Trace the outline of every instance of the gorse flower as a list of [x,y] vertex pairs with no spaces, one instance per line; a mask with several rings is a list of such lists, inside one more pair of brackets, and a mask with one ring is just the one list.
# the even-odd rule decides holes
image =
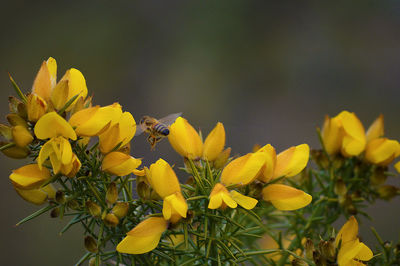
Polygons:
[[[89,259],[90,265],[106,262],[127,265],[204,265],[253,264],[307,265],[314,261],[316,265],[362,265],[373,257],[372,252],[357,237],[358,226],[354,216],[343,226],[335,240],[331,235],[328,241],[323,240],[331,230],[331,224],[344,214],[361,212],[364,205],[378,198],[389,199],[399,194],[399,189],[391,185],[383,185],[388,177],[388,166],[400,153],[399,142],[384,137],[383,115],[379,117],[365,133],[363,126],[355,114],[345,111],[333,118],[326,118],[322,134],[324,149],[310,151],[319,169],[308,167],[310,148],[306,143],[291,147],[278,154],[272,145],[257,146],[248,154],[231,156],[232,148],[226,148],[226,132],[223,124],[218,122],[203,142],[202,135],[178,112],[157,121],[148,115],[141,119],[141,130],[149,133],[149,141],[153,148],[160,139],[167,136],[173,149],[184,158],[182,167],[172,166],[162,158],[138,170],[143,161],[130,155],[132,139],[136,132],[136,121],[131,113],[124,111],[119,103],[102,106],[92,106],[92,97],[87,97],[88,92],[85,78],[79,70],[71,67],[57,83],[57,63],[52,57],[42,63],[29,94],[24,94],[10,75],[10,79],[18,97],[9,97],[8,125],[0,124],[1,152],[12,158],[29,158],[35,162],[13,170],[9,177],[14,189],[23,200],[37,205],[48,204],[16,224],[26,222],[46,212],[53,218],[72,218],[60,233],[79,223],[84,229],[84,243],[88,253],[81,258],[78,265]],[[265,233],[273,237],[273,246],[258,245],[257,240]],[[383,246],[389,256],[375,258],[385,265],[393,264],[390,247]],[[167,129],[169,119],[176,121]],[[187,174],[186,180],[177,171]],[[314,246],[315,239],[321,239],[319,244]],[[400,172],[400,162],[394,166]],[[301,257],[301,250],[305,250],[305,258]],[[286,212],[307,207],[293,213]]]
[[347,222],[343,226],[337,234],[335,242],[336,246],[339,250],[337,257],[337,261],[340,266],[365,265],[363,262],[371,260],[373,256],[372,252],[364,243],[360,242],[357,236],[358,234],[358,223],[354,216],[351,216]]
[[362,124],[355,114],[343,110],[340,114],[333,118],[326,116],[322,131],[322,138],[324,147],[328,154],[334,155],[340,152],[343,156],[348,157],[357,156],[365,151],[365,160],[373,164],[386,166],[391,163],[394,159],[400,155],[400,144],[395,140],[391,140],[383,137],[384,133],[384,122],[383,115],[380,115],[370,126],[366,133]]
[[204,144],[199,135],[196,131],[187,121],[187,120],[179,116],[171,126],[170,126],[168,138],[171,145],[175,150],[177,152],[182,156],[189,159],[195,159],[204,158],[205,160],[212,161],[216,160],[219,154],[223,151],[225,144],[225,130],[223,124],[219,122],[217,124],[207,137]]

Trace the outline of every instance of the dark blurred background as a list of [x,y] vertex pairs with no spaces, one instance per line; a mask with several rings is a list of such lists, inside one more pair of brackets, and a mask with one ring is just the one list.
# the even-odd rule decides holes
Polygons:
[[[319,147],[315,128],[321,125],[325,114],[333,116],[345,109],[356,112],[366,127],[381,113],[385,114],[386,136],[400,140],[399,106],[400,92],[400,3],[396,1],[336,1],[332,2],[280,1],[276,3],[268,1],[27,1],[3,1],[0,13],[0,94],[2,101],[0,112],[5,116],[8,110],[7,97],[14,93],[7,76],[7,70],[25,91],[29,91],[41,62],[51,56],[57,59],[59,79],[71,66],[81,70],[86,78],[89,92],[94,94],[96,104],[105,105],[117,101],[138,120],[144,114],[160,117],[176,112],[183,112],[190,123],[207,134],[219,120],[224,123],[227,133],[227,143],[237,155],[249,152],[255,143],[263,144],[270,143],[280,151],[292,145],[308,143],[313,147]],[[45,215],[19,227],[14,227],[15,223],[38,208],[23,201],[14,191],[8,179],[9,172],[24,163],[1,156],[1,167],[4,177],[0,180],[1,234],[2,265],[72,265],[85,253],[80,229],[76,228],[61,237],[58,233],[68,220],[51,219]],[[381,201],[370,208],[373,224],[385,240],[397,240],[400,220],[398,199],[389,203]],[[181,160],[165,140],[151,153],[143,135],[132,139],[132,156],[144,157],[147,165],[161,156],[171,163],[181,164]],[[369,229],[370,223],[363,223],[361,235],[372,247],[375,242]],[[399,185],[399,179],[392,183]]]

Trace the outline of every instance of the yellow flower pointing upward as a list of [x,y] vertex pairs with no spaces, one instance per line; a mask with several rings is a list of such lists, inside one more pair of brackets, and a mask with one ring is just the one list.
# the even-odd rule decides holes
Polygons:
[[363,261],[369,261],[373,256],[372,252],[364,243],[360,242],[357,236],[358,232],[358,225],[357,221],[354,216],[351,216],[347,222],[343,226],[338,233],[336,237],[335,244],[339,251],[337,257],[337,261],[340,266],[351,266],[364,265]]

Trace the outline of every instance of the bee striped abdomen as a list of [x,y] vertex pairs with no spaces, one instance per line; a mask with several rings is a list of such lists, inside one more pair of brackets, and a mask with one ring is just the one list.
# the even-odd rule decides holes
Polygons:
[[155,125],[154,125],[153,129],[158,133],[164,135],[164,136],[168,136],[169,132],[169,131],[168,127],[160,123],[159,123]]

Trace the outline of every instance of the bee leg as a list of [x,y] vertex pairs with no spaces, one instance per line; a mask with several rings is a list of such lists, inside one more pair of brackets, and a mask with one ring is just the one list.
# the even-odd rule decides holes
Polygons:
[[156,140],[153,136],[149,136],[147,139],[151,146],[151,150],[154,150],[156,142]]

